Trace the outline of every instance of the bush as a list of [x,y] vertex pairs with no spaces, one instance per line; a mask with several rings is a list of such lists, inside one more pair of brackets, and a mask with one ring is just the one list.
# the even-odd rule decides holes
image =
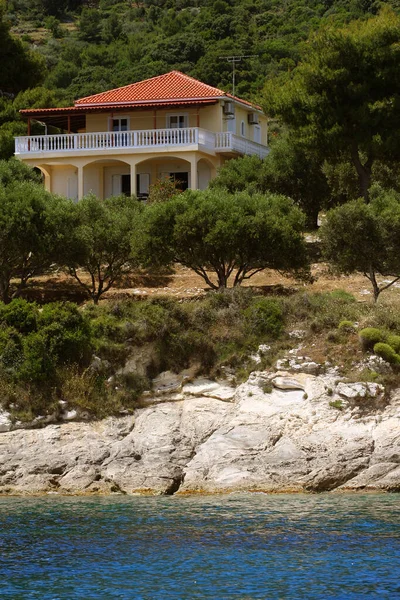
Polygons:
[[22,337],[13,327],[9,327],[0,330],[0,361],[1,365],[6,372],[13,373],[19,368],[23,360],[23,352]]
[[15,328],[19,333],[28,333],[36,330],[37,326],[37,321],[39,313],[37,305],[34,303],[30,303],[22,299],[14,299],[10,304],[6,305],[2,303],[0,305],[0,323],[5,323],[7,326]]
[[374,346],[374,353],[381,357],[384,360],[392,364],[400,364],[400,357],[390,345],[385,343],[376,343]]
[[263,335],[273,338],[278,338],[283,329],[283,315],[281,307],[277,301],[266,298],[261,298],[255,300],[244,313],[247,325],[251,333],[257,336]]
[[193,361],[200,363],[204,370],[208,370],[214,365],[216,358],[216,352],[212,343],[209,339],[201,333],[193,330],[189,330],[178,333],[173,333],[164,337],[158,345],[161,363],[165,369],[171,369],[177,372],[184,368],[188,368]]
[[387,337],[387,344],[388,344],[393,348],[395,352],[399,354],[400,352],[400,336],[392,334]]
[[344,290],[338,289],[336,289],[329,293],[330,297],[337,300],[340,300],[346,303],[355,303],[356,301],[355,297],[350,293]]
[[0,322],[3,326],[0,330],[0,365],[3,369],[15,382],[22,381],[28,384],[36,385],[40,383],[51,384],[55,377],[58,367],[67,364],[84,365],[88,363],[92,351],[91,334],[88,318],[72,303],[55,303],[46,305],[40,313],[35,304],[30,304],[22,300],[15,300],[8,305],[0,307]]
[[381,330],[371,327],[367,327],[369,328],[362,329],[359,334],[360,339],[362,346],[364,350],[372,350],[377,343],[384,342],[386,338],[385,334]]
[[354,324],[350,321],[346,320],[342,321],[341,321],[338,326],[339,331],[346,333],[353,333],[355,330]]

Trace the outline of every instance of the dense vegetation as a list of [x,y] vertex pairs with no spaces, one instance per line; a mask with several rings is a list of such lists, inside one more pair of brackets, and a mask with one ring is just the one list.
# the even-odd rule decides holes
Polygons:
[[[299,292],[293,295],[269,297],[247,288],[237,288],[223,293],[219,292],[183,302],[172,298],[136,299],[112,301],[98,305],[87,305],[83,311],[71,303],[50,303],[41,308],[18,298],[7,305],[0,304],[0,402],[16,421],[30,421],[38,416],[38,425],[48,418],[60,418],[68,412],[77,411],[80,418],[101,417],[130,412],[144,401],[141,392],[151,389],[151,379],[162,371],[170,370],[177,372],[192,366],[191,372],[227,379],[233,385],[246,379],[251,371],[270,367],[296,343],[289,333],[302,330],[302,353],[325,367],[325,362],[340,365],[341,374],[355,380],[378,381],[390,386],[397,383],[400,347],[400,313],[398,305],[358,303],[350,294],[340,291],[324,294]],[[374,365],[367,362],[368,354],[373,351],[392,364],[392,370],[383,375],[375,371]],[[128,369],[124,366],[129,357],[136,367]],[[256,352],[262,343],[261,353]]]
[[[374,352],[391,364],[395,375],[400,361],[400,313],[384,301],[380,305],[360,304],[347,294],[299,294],[269,298],[248,289],[221,290],[232,283],[235,287],[264,267],[307,277],[309,259],[302,234],[305,224],[315,228],[320,209],[332,209],[321,232],[325,256],[339,273],[363,272],[371,281],[375,298],[400,277],[399,249],[400,175],[398,155],[400,18],[384,8],[400,9],[397,0],[384,3],[362,0],[287,0],[194,0],[164,1],[0,0],[0,52],[2,60],[0,87],[0,159],[0,201],[0,381],[0,402],[18,421],[61,414],[72,409],[97,417],[133,410],[153,376],[166,369],[177,371],[194,365],[198,372],[241,380],[255,365],[254,354],[261,343],[271,347],[257,368],[268,366],[294,344],[288,333],[294,328],[304,330],[304,349],[318,362],[340,362],[344,373],[350,375],[356,361],[363,365],[363,352]],[[232,67],[224,57],[235,54],[253,55],[238,64],[236,94],[262,103],[276,120],[270,124],[271,153],[263,162],[253,156],[226,163],[207,192],[179,194],[173,185],[155,186],[145,209],[133,198],[115,198],[102,202],[91,195],[78,204],[46,193],[34,171],[11,159],[14,137],[27,131],[17,112],[22,108],[67,105],[79,97],[177,69],[229,91],[232,85]],[[169,266],[176,260],[192,269],[217,291],[195,301],[179,302],[167,298],[98,303],[102,296],[126,274],[139,267]],[[32,277],[63,268],[94,302],[83,309],[68,303],[38,305],[21,300]],[[135,371],[123,369],[128,357],[147,355],[152,358]],[[372,367],[359,367],[357,377],[374,381],[382,377]],[[41,124],[34,124],[34,133],[43,133]],[[377,275],[393,278],[380,284]]]

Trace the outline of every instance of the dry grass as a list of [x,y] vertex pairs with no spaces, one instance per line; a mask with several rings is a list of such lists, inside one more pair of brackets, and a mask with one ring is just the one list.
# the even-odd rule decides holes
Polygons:
[[[314,283],[302,283],[281,275],[275,271],[266,270],[256,275],[243,286],[261,288],[263,293],[276,292],[281,295],[289,294],[297,291],[312,292],[328,292],[340,289],[351,293],[360,302],[373,303],[372,295],[368,280],[360,274],[348,276],[335,276],[330,273],[327,265],[320,263],[313,265],[312,272]],[[188,268],[176,265],[174,271],[148,274],[138,273],[123,279],[120,284],[105,294],[104,298],[111,299],[134,297],[150,297],[164,295],[180,298],[198,297],[206,294],[209,289],[203,280]],[[84,293],[75,281],[60,271],[56,274],[36,278],[30,285],[26,292],[26,298],[40,302],[58,300],[71,300],[80,303],[86,299]],[[378,304],[390,303],[400,301],[400,283],[383,292]]]

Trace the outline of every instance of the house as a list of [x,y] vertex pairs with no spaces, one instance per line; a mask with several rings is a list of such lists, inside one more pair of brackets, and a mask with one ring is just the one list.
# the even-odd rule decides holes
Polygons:
[[[255,154],[263,158],[268,154],[267,139],[267,119],[259,106],[238,98],[177,71],[173,71],[153,78],[77,100],[73,107],[22,110],[21,114],[28,122],[28,136],[15,138],[15,154],[21,160],[43,172],[46,190],[78,200],[91,191],[101,198],[124,193],[147,197],[149,186],[158,179],[169,176],[178,181],[181,188],[204,189],[215,175],[219,166],[229,159],[247,154]],[[46,135],[30,135],[31,120],[42,123]],[[48,136],[49,125],[64,132]]]

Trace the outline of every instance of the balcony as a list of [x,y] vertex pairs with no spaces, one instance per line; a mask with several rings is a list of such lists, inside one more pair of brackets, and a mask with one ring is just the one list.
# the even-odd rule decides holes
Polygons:
[[242,155],[257,155],[261,158],[265,158],[269,151],[268,147],[235,135],[229,132],[216,134],[200,128],[192,128],[145,130],[114,132],[78,133],[68,134],[46,135],[17,137],[15,141],[15,154],[22,157],[43,158],[51,158],[63,155],[70,155],[81,156],[85,154],[96,155],[127,154],[153,152],[169,152],[174,149],[187,150],[198,150],[211,154]]

